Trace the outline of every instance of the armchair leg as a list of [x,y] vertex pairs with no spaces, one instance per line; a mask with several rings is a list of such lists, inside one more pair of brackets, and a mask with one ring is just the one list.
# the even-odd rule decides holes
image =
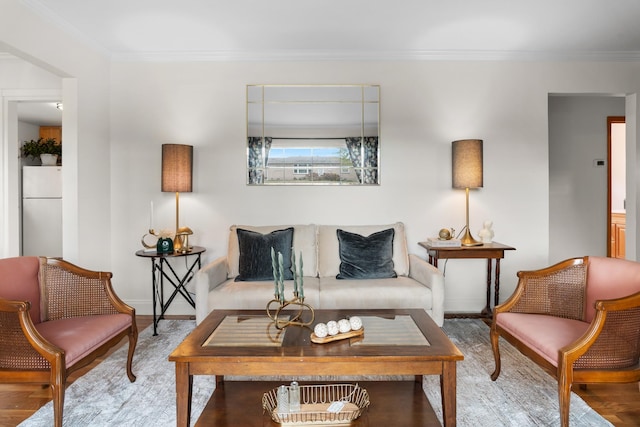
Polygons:
[[495,367],[494,371],[491,375],[492,382],[493,381],[497,380],[501,370],[501,360],[499,348],[499,335],[495,329],[496,328],[492,325],[490,336],[491,342],[494,358],[495,363]]
[[129,334],[129,345],[127,361],[126,367],[127,373],[128,379],[129,377],[130,382],[135,382],[136,378],[133,372],[132,367],[133,356],[137,343],[138,334],[136,325],[134,324]]
[[558,368],[558,389],[559,403],[561,427],[569,427],[570,401],[571,388],[573,380],[572,370],[572,366],[566,366],[566,365],[561,358]]
[[63,411],[64,407],[65,387],[64,380],[62,380],[62,374],[56,372],[54,381],[50,384],[52,395],[53,404],[54,420],[54,427],[63,427]]

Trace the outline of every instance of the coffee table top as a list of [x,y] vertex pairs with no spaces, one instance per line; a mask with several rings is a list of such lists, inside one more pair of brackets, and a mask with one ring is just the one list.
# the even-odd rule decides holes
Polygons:
[[[341,359],[349,360],[358,359],[394,360],[403,359],[450,361],[463,360],[462,354],[423,309],[370,310],[353,309],[349,310],[316,310],[312,327],[290,326],[282,330],[276,329],[264,310],[214,310],[171,354],[168,360],[178,362],[205,362],[209,363],[250,362],[269,359],[280,362],[317,362],[330,358],[333,363]],[[314,324],[345,318],[349,316],[358,316],[363,320],[364,336],[345,339],[324,344],[311,343],[310,336]]]

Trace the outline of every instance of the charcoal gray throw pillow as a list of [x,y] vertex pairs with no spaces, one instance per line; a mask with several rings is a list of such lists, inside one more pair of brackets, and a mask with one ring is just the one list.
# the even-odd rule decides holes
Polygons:
[[338,279],[364,279],[395,278],[397,275],[394,270],[394,264],[392,259],[393,251],[394,229],[390,228],[379,232],[374,233],[366,237],[339,229],[337,231],[337,235],[339,243],[339,252],[341,261],[339,274],[335,277]]
[[278,252],[282,253],[283,259],[283,272],[285,280],[293,280],[293,274],[291,268],[291,258],[294,228],[292,227],[286,229],[274,231],[268,234],[263,234],[248,230],[238,228],[237,232],[239,247],[239,274],[234,281],[262,281],[273,280],[273,274],[271,252],[273,246],[277,257]]

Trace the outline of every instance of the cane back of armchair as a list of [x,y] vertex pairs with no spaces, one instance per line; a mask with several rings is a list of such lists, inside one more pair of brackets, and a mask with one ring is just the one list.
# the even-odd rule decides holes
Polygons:
[[76,317],[107,314],[130,313],[129,309],[113,292],[111,286],[104,286],[111,281],[112,274],[108,272],[91,272],[77,268],[73,268],[66,262],[54,259],[41,258],[40,273],[40,280],[42,292],[42,307],[41,311],[42,321],[48,321]]
[[502,312],[508,312],[538,314],[542,314],[571,319],[584,320],[585,310],[587,266],[583,258],[574,258],[544,269],[532,271],[521,271],[517,273],[519,279],[517,288],[512,297],[497,309]]

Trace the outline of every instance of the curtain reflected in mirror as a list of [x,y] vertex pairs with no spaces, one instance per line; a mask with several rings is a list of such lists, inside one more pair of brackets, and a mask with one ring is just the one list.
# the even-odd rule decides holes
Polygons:
[[280,85],[248,85],[247,90],[247,184],[255,185],[379,185],[379,85],[300,85],[296,86]]

